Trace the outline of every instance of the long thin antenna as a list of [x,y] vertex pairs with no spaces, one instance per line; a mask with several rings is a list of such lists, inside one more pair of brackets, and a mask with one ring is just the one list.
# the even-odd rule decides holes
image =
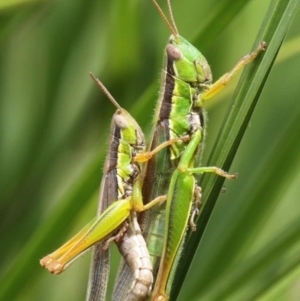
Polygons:
[[122,110],[123,110],[118,103],[109,92],[99,79],[97,78],[90,72],[91,73],[89,73],[92,78],[103,92],[107,97],[113,104],[117,109]]
[[157,9],[163,20],[173,35],[176,37],[178,36],[178,33],[177,28],[174,21],[173,17],[172,10],[170,10],[171,6],[169,2],[169,0],[168,1],[169,12],[170,12],[172,24],[173,24],[174,28],[172,26],[163,12],[161,8],[157,2],[155,1],[157,0],[152,0],[153,3]]
[[171,1],[169,0],[167,0],[168,8],[170,16],[170,17],[172,24],[177,36],[178,36],[179,32],[178,34],[178,30],[174,19],[172,8],[171,5]]

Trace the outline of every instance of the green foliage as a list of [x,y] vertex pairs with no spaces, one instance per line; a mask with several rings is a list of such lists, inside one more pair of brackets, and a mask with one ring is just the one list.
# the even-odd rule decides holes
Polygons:
[[[53,276],[39,266],[38,260],[59,246],[95,215],[98,192],[110,121],[114,109],[88,76],[89,70],[101,79],[115,98],[133,115],[148,134],[151,128],[149,112],[154,110],[159,83],[159,69],[162,63],[162,51],[169,33],[150,1],[127,0],[103,1],[11,1],[12,5],[0,6],[0,137],[1,245],[0,300],[84,300],[89,266],[89,256],[85,256],[60,276]],[[267,51],[248,70],[242,81],[248,88],[242,88],[234,95],[235,107],[231,102],[228,109],[242,108],[236,116],[226,112],[234,82],[207,106],[209,116],[208,135],[203,165],[229,166],[237,150],[230,172],[239,171],[239,178],[233,182],[226,181],[227,192],[216,201],[207,201],[197,233],[201,238],[190,270],[184,282],[179,300],[299,300],[299,253],[300,210],[298,204],[299,197],[300,133],[299,80],[300,48],[298,0],[273,1],[269,10],[269,1],[174,1],[173,8],[180,35],[192,40],[208,59],[216,79],[232,67],[238,59],[258,43],[257,34],[269,44]],[[213,177],[203,178],[204,198],[208,193]],[[273,67],[268,69],[288,28],[291,24]],[[261,25],[266,15],[272,22]],[[280,24],[277,31],[272,27],[276,22]],[[220,191],[221,181],[214,189]],[[223,135],[216,135],[224,127]],[[228,125],[221,123],[224,117]]]

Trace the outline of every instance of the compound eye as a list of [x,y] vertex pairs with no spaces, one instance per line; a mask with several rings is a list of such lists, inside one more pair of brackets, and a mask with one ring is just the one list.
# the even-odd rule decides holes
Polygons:
[[119,114],[115,114],[113,118],[114,118],[115,125],[119,128],[121,129],[125,129],[129,127],[129,125],[127,121],[124,117],[125,116],[123,116]]
[[168,44],[166,49],[168,57],[173,60],[178,60],[182,58],[183,56],[182,52],[177,48],[173,45],[172,44]]
[[204,75],[207,81],[210,82],[212,81],[212,75],[210,67],[207,62],[206,65],[203,66],[203,69]]

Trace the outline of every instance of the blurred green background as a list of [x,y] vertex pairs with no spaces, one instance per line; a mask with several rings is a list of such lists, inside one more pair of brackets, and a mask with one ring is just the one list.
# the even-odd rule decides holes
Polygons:
[[[107,146],[110,121],[114,108],[89,77],[89,70],[99,77],[122,106],[131,112],[149,136],[151,128],[150,120],[159,86],[163,52],[169,33],[150,1],[142,0],[86,1],[81,0],[49,1],[4,1],[0,3],[0,194],[0,240],[0,300],[84,300],[88,275],[90,255],[85,255],[60,276],[53,276],[39,266],[39,259],[56,248],[95,216],[101,171]],[[294,19],[271,72],[231,169],[240,173],[236,181],[226,182],[227,193],[221,195],[212,215],[181,293],[179,300],[299,300],[300,292],[300,89],[299,79],[300,52],[300,11]],[[185,1],[173,0],[173,10],[180,33],[195,44],[209,60],[215,79],[232,68],[239,58],[250,51],[269,4],[267,0],[243,1],[227,1],[227,11],[221,19],[215,15],[221,7],[220,1],[189,0]],[[205,164],[227,109],[237,78],[225,90],[206,106],[209,113],[209,127],[203,164]],[[213,293],[217,288],[224,292],[221,299]],[[166,3],[161,3],[165,12]]]

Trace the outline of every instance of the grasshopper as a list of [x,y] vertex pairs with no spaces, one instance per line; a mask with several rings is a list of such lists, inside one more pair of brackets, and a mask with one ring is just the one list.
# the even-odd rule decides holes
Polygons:
[[[266,45],[263,41],[254,52],[242,58],[231,71],[222,76],[218,81],[213,84],[211,70],[207,61],[201,53],[189,42],[179,35],[172,13],[170,2],[167,0],[173,26],[171,26],[161,9],[155,0],[152,0],[172,34],[165,52],[165,65],[162,75],[162,87],[156,109],[151,147],[152,150],[159,144],[171,138],[189,135],[192,139],[188,142],[178,141],[150,160],[145,171],[145,182],[148,184],[143,186],[144,203],[158,195],[167,194],[167,208],[164,204],[157,208],[153,208],[150,226],[149,222],[143,225],[144,231],[147,235],[147,245],[152,258],[155,276],[159,265],[159,271],[156,278],[152,300],[168,300],[166,289],[172,267],[176,258],[180,256],[180,250],[186,230],[189,224],[192,230],[196,230],[194,218],[197,213],[201,197],[201,189],[197,184],[193,175],[199,173],[212,172],[231,179],[237,175],[230,175],[215,167],[205,167],[193,168],[198,165],[205,135],[206,121],[203,103],[224,88],[236,72],[255,59],[259,52],[265,49]],[[114,300],[121,300],[119,287],[126,287],[126,274],[123,270],[115,288],[116,296]],[[139,220],[143,221],[144,216]]]
[[[129,218],[131,211],[141,212],[150,208],[158,203],[166,200],[166,196],[160,196],[151,202],[144,206],[142,199],[141,190],[142,181],[141,176],[141,168],[140,163],[149,160],[154,154],[170,144],[175,143],[178,139],[168,141],[159,146],[153,151],[149,152],[145,152],[145,141],[143,133],[139,126],[129,113],[120,107],[119,105],[109,93],[100,81],[91,74],[92,77],[114,105],[117,109],[116,113],[113,115],[111,127],[111,139],[109,145],[108,155],[105,162],[103,179],[101,184],[100,203],[98,211],[98,217],[89,223],[71,239],[60,248],[40,260],[40,264],[54,274],[59,274],[65,270],[76,258],[95,244],[98,243],[94,255],[97,260],[97,276],[95,277],[97,281],[97,285],[90,286],[91,292],[91,299],[105,298],[107,281],[109,270],[109,258],[106,250],[108,243],[112,240],[118,240],[123,236],[125,231],[124,224],[125,220]],[[102,241],[109,238],[107,242]]]

